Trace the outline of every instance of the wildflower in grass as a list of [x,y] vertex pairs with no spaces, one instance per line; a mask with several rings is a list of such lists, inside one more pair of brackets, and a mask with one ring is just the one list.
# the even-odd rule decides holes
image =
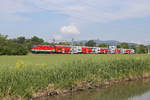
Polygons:
[[47,67],[47,64],[42,64],[42,67]]
[[136,57],[136,60],[141,60],[140,57]]
[[24,61],[20,60],[18,62],[17,60],[16,67],[18,69],[22,69],[24,66]]

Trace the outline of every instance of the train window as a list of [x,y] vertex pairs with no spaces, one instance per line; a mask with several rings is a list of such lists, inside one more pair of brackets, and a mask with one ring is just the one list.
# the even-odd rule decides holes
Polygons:
[[61,50],[61,47],[59,47],[58,50]]

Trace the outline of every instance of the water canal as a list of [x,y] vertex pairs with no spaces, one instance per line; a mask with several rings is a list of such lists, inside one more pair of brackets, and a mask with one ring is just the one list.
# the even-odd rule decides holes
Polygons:
[[133,82],[125,83],[118,85],[108,88],[96,89],[84,91],[68,95],[62,96],[50,97],[38,98],[41,100],[41,99],[44,100],[150,100],[150,79],[146,80],[145,80]]

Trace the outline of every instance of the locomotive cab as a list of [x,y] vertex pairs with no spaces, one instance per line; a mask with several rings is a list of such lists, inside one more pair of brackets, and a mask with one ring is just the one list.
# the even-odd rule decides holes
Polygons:
[[36,45],[32,45],[30,48],[31,52],[34,53],[37,51],[35,50],[37,46]]

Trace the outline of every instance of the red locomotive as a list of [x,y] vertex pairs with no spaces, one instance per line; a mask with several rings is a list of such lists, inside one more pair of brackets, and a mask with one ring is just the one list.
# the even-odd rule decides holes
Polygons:
[[79,46],[71,46],[55,45],[35,45],[31,47],[32,54],[33,53],[53,53],[68,54],[72,54],[70,53],[79,54],[133,54],[135,53],[134,49],[119,49],[114,46],[110,46],[109,48],[95,47]]

